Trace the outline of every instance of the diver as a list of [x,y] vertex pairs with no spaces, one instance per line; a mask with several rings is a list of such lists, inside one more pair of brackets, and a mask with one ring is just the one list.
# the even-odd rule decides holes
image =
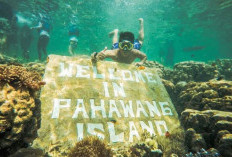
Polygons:
[[47,46],[49,42],[50,37],[49,33],[51,29],[51,27],[50,20],[46,17],[42,17],[40,21],[38,26],[34,27],[31,27],[31,29],[37,29],[39,34],[39,39],[37,43],[37,48],[39,61],[40,59],[41,61],[42,53],[43,52],[45,59],[47,56]]
[[77,26],[76,25],[72,25],[71,27],[70,25],[69,32],[69,45],[68,50],[70,55],[73,56],[75,53],[75,51],[77,47],[78,42],[78,38],[77,38],[79,35],[79,30]]
[[106,58],[110,58],[115,61],[117,62],[130,64],[137,58],[141,59],[140,60],[140,62],[138,62],[134,65],[139,66],[143,65],[147,58],[146,54],[145,54],[139,50],[135,49],[134,46],[134,34],[130,32],[121,32],[120,34],[118,46],[119,48],[111,50],[106,50],[106,48],[102,51],[98,53],[94,52],[91,56],[92,57],[92,61],[95,62],[99,60],[103,60]]
[[24,59],[29,60],[29,51],[30,47],[33,37],[32,32],[29,26],[25,24],[21,29],[20,34],[20,43],[22,51],[22,55]]
[[[136,39],[133,41],[134,49],[140,50],[142,46],[144,39],[144,22],[143,18],[139,18],[139,20],[138,18],[140,26],[139,29],[139,34],[138,39]],[[112,41],[112,48],[110,49],[115,49],[119,48],[118,35],[119,30],[118,29],[114,29],[113,31],[109,33],[110,38],[112,36],[113,36]]]

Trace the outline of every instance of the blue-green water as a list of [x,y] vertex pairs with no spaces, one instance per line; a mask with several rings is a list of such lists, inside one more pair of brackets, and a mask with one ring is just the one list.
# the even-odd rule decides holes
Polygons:
[[[155,60],[167,65],[171,65],[178,62],[190,60],[203,61],[214,60],[220,58],[232,58],[232,0],[150,0],[2,0],[13,8],[14,12],[21,20],[25,20],[29,22],[31,26],[37,25],[39,19],[39,15],[45,14],[51,18],[53,28],[50,34],[50,41],[48,47],[48,54],[52,54],[69,55],[68,50],[69,39],[68,32],[68,28],[71,23],[77,23],[80,32],[77,52],[75,53],[89,55],[93,52],[102,50],[106,46],[111,48],[111,40],[108,36],[108,32],[116,28],[122,31],[132,31],[137,38],[139,26],[138,18],[144,18],[145,37],[143,46],[141,50],[147,54],[149,60]],[[34,37],[30,49],[30,61],[37,60],[36,44],[38,37],[36,30],[33,34]],[[7,51],[8,55],[21,58],[22,54],[19,44],[19,39],[11,49]]]

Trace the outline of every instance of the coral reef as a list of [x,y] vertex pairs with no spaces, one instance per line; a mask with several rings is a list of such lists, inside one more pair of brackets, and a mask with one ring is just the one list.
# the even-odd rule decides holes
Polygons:
[[[181,116],[182,125],[186,130],[185,134],[181,129],[170,131],[170,137],[164,136],[160,138],[153,137],[145,133],[140,142],[135,144],[121,145],[109,145],[95,137],[88,137],[79,142],[70,151],[71,145],[66,146],[61,150],[62,143],[51,144],[46,153],[52,156],[67,156],[69,151],[69,156],[104,156],[134,156],[159,156],[161,153],[164,156],[183,156],[188,152],[198,153],[202,148],[215,152],[219,151],[222,156],[232,156],[232,116],[230,111],[232,111],[232,82],[227,80],[232,80],[232,59],[222,59],[208,63],[188,61],[175,64],[173,69],[167,68],[155,61],[146,61],[144,66],[151,68],[155,67],[173,102],[178,112]],[[0,55],[0,64],[8,64],[0,66],[0,151],[7,155],[11,152],[14,152],[22,147],[26,147],[37,137],[37,130],[40,124],[39,102],[31,91],[38,90],[44,83],[40,81],[45,69],[45,64],[33,62],[24,64],[20,66],[20,60]],[[44,154],[41,150],[30,148],[20,150],[13,155],[17,156],[29,154],[41,155]]]
[[37,136],[37,129],[40,127],[39,100],[34,99],[32,92],[28,89],[24,87],[19,88],[10,85],[1,81],[0,86],[0,143],[0,149],[1,153],[6,155],[13,152],[22,147],[26,146],[32,142]]
[[158,73],[159,77],[163,78],[164,66],[163,65],[158,63],[159,62],[153,61],[146,61],[144,64],[145,67],[154,68],[156,68]]
[[16,151],[21,148],[26,146],[33,142],[33,141],[37,136],[37,131],[40,126],[40,100],[35,98],[35,92],[40,89],[43,84],[41,81],[41,77],[38,73],[34,72],[30,72],[25,68],[21,66],[11,65],[7,65],[3,64],[5,65],[0,65],[0,151],[6,156]]
[[0,81],[3,81],[8,83],[12,85],[17,85],[20,89],[20,87],[24,86],[31,89],[35,90],[39,90],[42,85],[44,85],[44,82],[41,81],[41,76],[36,72],[30,72],[25,68],[21,66],[9,65],[0,65]]
[[44,154],[43,150],[39,149],[36,149],[29,147],[28,148],[24,148],[20,149],[15,153],[12,155],[9,156],[11,157],[45,157],[45,152]]
[[219,150],[220,154],[227,157],[227,156],[231,156],[232,149],[232,138],[231,134],[232,130],[232,113],[230,112],[221,111],[215,110],[211,110],[199,111],[190,109],[186,109],[181,115],[181,121],[183,126],[187,129],[185,141],[190,150],[195,152],[200,150],[202,147],[206,149],[211,148],[215,148]]
[[163,152],[164,156],[171,156],[173,153],[178,155],[179,156],[184,156],[184,155],[186,152],[186,146],[184,144],[184,134],[185,134],[182,128],[178,128],[174,130],[171,130],[170,132],[170,136],[168,137],[164,136],[160,137],[157,139],[157,143],[159,144],[161,148],[160,148]]
[[175,84],[179,82],[179,81],[183,81],[187,82],[194,81],[198,82],[203,81],[207,81],[214,78],[218,76],[218,71],[216,67],[208,64],[202,63],[204,62],[198,62],[189,61],[185,62],[182,62],[175,64],[173,70],[171,70],[167,69],[164,73],[164,79],[172,81]]
[[190,129],[187,129],[185,136],[185,143],[188,148],[190,148],[189,152],[190,151],[195,153],[200,151],[202,147],[203,148],[206,148],[206,143],[204,139],[201,134],[196,133],[196,131],[192,128],[188,128]]
[[18,59],[6,56],[6,55],[1,54],[1,50],[0,53],[0,64],[16,65],[19,65],[21,61],[22,60]]
[[208,82],[198,82],[200,83],[194,82],[189,82],[180,93],[178,98],[178,102],[177,104],[183,108],[181,109],[188,108],[199,110],[204,110],[209,109],[225,111],[232,111],[232,82],[223,80],[219,81],[215,80],[212,80]]
[[39,73],[40,76],[43,76],[45,71],[45,68],[46,64],[45,63],[31,62],[29,63],[24,64],[22,65],[30,71],[34,71],[38,73]]
[[124,146],[113,146],[112,145],[115,156],[118,157],[126,156],[137,157],[145,156],[149,157],[174,156],[183,156],[186,152],[186,148],[184,145],[184,134],[183,129],[178,128],[178,129],[171,131],[170,136],[163,136],[158,138],[157,136],[151,136],[150,133],[149,133],[145,131],[142,135],[140,141],[140,142],[133,144],[134,143]]
[[82,140],[76,143],[76,145],[71,150],[68,156],[69,157],[112,157],[113,155],[113,154],[110,147],[103,141],[101,140],[97,137],[93,136],[88,136],[90,137],[86,137]]

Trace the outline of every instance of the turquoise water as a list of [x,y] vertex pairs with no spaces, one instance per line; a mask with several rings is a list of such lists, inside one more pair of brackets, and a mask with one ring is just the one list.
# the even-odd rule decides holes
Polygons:
[[[48,54],[52,54],[69,55],[68,50],[69,39],[68,32],[68,28],[71,23],[77,24],[80,32],[78,48],[75,54],[82,54],[89,55],[93,52],[102,50],[106,45],[109,49],[111,46],[111,40],[108,36],[109,32],[116,28],[122,31],[132,31],[137,38],[139,26],[138,18],[144,18],[145,37],[143,46],[141,50],[147,54],[149,60],[153,60],[158,61],[166,65],[171,65],[178,62],[190,60],[199,61],[203,61],[214,60],[220,58],[232,58],[232,0],[193,0],[189,1],[183,0],[39,0],[2,0],[13,8],[14,12],[20,19],[19,24],[26,20],[32,26],[37,25],[40,15],[45,14],[51,18],[53,28],[50,34],[50,41],[48,47]],[[36,43],[38,38],[38,34],[35,30],[30,50],[30,60],[32,61],[37,59]],[[18,37],[18,41],[7,53],[8,55],[20,58],[22,52],[19,45],[20,40]]]

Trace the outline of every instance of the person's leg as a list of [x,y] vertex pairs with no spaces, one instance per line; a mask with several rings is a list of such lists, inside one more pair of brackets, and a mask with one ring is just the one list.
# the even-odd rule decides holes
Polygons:
[[118,29],[114,29],[113,31],[109,33],[110,38],[112,36],[113,36],[112,40],[112,44],[114,44],[118,42],[118,34],[119,30]]
[[68,50],[70,55],[73,56],[74,55],[73,50],[71,43],[71,41],[68,48]]
[[38,40],[37,46],[38,58],[40,61],[41,59],[41,54],[42,46],[41,35]]
[[139,31],[139,35],[138,39],[141,45],[143,44],[144,38],[144,22],[143,18],[139,18],[139,20],[138,18],[140,26]]
[[45,60],[47,57],[47,46],[49,42],[49,37],[48,36],[44,36],[43,39],[43,50]]

